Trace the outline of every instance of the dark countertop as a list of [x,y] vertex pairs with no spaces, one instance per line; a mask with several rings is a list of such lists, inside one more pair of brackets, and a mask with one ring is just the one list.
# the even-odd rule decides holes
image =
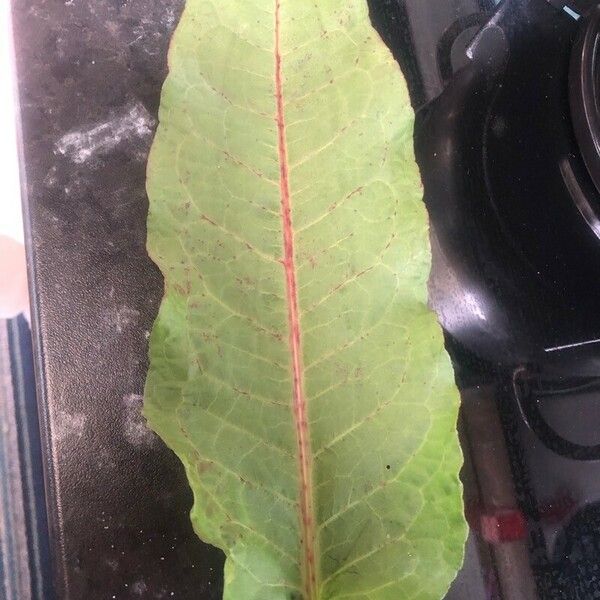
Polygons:
[[221,598],[222,554],[201,542],[193,533],[188,516],[192,501],[182,467],[174,455],[146,427],[140,413],[146,368],[147,338],[162,295],[162,277],[145,252],[147,200],[144,187],[146,158],[156,122],[160,88],[165,76],[167,43],[183,4],[182,0],[92,0],[13,0],[14,22],[22,120],[25,173],[40,403],[43,409],[47,476],[57,596],[65,599],[156,598]]

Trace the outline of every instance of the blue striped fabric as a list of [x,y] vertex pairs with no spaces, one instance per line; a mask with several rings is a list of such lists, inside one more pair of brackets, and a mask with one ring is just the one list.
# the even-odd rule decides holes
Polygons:
[[0,322],[0,600],[52,600],[50,556],[43,480],[42,459],[36,401],[31,338],[27,322],[22,318]]

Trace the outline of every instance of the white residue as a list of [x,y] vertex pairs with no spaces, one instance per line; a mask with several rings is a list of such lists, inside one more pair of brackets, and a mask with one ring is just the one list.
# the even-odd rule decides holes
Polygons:
[[140,394],[127,394],[123,399],[124,407],[123,430],[125,438],[134,446],[149,446],[154,444],[157,439],[156,435],[149,429],[142,414],[143,398]]
[[95,156],[105,154],[127,139],[137,143],[141,140],[149,140],[152,134],[155,121],[140,101],[133,101],[124,106],[120,111],[112,116],[108,121],[65,134],[55,145],[55,151],[70,158],[74,163],[81,164]]

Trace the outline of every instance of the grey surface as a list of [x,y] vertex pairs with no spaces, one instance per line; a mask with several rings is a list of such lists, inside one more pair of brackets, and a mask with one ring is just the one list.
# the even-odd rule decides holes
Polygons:
[[461,569],[451,586],[444,600],[483,600],[487,597],[486,592],[486,585],[483,572],[478,568],[480,557],[479,559],[477,544],[474,536],[471,532],[467,541],[465,548],[465,562],[467,568]]
[[201,543],[192,532],[188,514],[192,501],[182,468],[175,456],[146,427],[140,413],[146,365],[147,337],[163,291],[161,277],[145,252],[147,202],[144,187],[146,158],[155,125],[160,88],[165,75],[167,43],[182,6],[182,1],[128,0],[13,0],[16,47],[21,105],[31,267],[40,400],[43,412],[50,520],[58,597],[71,599],[150,598],[221,598],[222,554]]

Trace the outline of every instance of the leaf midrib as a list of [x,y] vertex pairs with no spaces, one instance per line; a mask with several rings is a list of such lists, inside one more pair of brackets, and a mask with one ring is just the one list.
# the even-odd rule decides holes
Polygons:
[[302,575],[305,600],[317,600],[317,574],[315,550],[316,546],[316,538],[313,499],[311,447],[306,402],[303,386],[301,330],[296,273],[293,224],[289,178],[289,164],[287,148],[281,46],[281,7],[280,0],[275,0],[274,21],[274,67],[276,118],[278,142],[279,182],[284,255],[283,264],[285,274],[288,315],[289,339],[293,381],[293,412],[297,442],[299,478],[299,498],[302,557]]

